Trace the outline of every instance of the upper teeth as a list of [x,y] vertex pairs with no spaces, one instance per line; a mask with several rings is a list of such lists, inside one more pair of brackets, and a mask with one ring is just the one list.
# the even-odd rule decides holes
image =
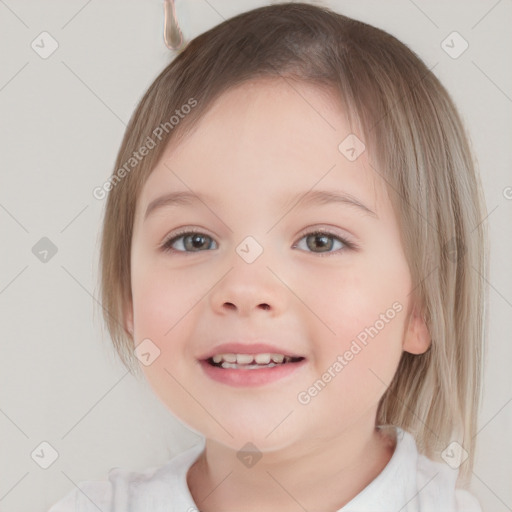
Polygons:
[[257,364],[269,364],[271,360],[275,363],[281,363],[290,361],[291,357],[280,354],[263,353],[261,354],[242,354],[227,353],[223,354],[217,354],[212,357],[214,363],[221,363],[223,362],[241,364],[251,364],[253,361]]

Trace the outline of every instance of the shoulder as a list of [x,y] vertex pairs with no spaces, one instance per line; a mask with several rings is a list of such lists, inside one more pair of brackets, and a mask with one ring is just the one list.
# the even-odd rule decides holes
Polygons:
[[70,491],[62,498],[48,509],[48,512],[69,512],[82,511],[86,512],[90,510],[108,510],[112,501],[112,486],[110,481],[80,481],[74,489]]
[[483,512],[476,498],[467,491],[456,487],[458,475],[458,470],[454,470],[444,463],[434,461],[419,453],[414,437],[409,433],[400,428],[387,425],[386,429],[395,446],[393,455],[384,469],[367,487],[341,510],[349,512],[366,512],[370,510],[374,512],[388,512],[392,509],[408,512]]
[[482,509],[478,501],[468,490],[457,487],[458,469],[454,469],[444,462],[438,462],[430,459],[417,451],[416,444],[412,435],[406,432],[403,435],[409,437],[408,445],[409,456],[416,460],[416,481],[418,497],[419,510],[445,512],[482,512]]
[[421,501],[431,507],[440,507],[435,510],[455,512],[483,512],[478,501],[468,490],[457,487],[458,470],[454,470],[444,463],[434,461],[419,453],[417,467],[417,480]]
[[46,512],[91,512],[116,510],[128,510],[137,511],[150,510],[154,512],[168,510],[170,504],[182,505],[187,504],[190,498],[186,484],[186,473],[199,454],[203,447],[204,442],[177,455],[163,465],[150,467],[142,471],[132,471],[117,467],[110,469],[107,480],[96,481],[90,480],[81,481],[67,494]]

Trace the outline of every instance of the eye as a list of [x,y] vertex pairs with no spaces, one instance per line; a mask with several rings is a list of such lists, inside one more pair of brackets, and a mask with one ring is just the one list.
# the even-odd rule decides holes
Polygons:
[[[293,248],[298,247],[302,250],[311,251],[321,255],[325,253],[329,255],[335,253],[343,252],[348,249],[356,249],[355,244],[341,237],[327,231],[320,230],[316,230],[312,232],[306,233]],[[305,244],[300,243],[305,239]]]
[[[356,250],[358,246],[344,238],[325,230],[316,230],[304,234],[296,244],[291,248],[299,248],[299,249],[316,253],[320,255],[329,255],[335,253],[343,252],[348,249]],[[217,244],[210,236],[198,231],[190,230],[186,230],[174,234],[161,244],[161,249],[165,252],[198,252],[217,248]],[[305,239],[305,245],[301,242]]]
[[211,249],[212,244],[216,244],[211,237],[201,232],[188,230],[173,235],[172,238],[166,240],[161,247],[164,252],[199,252],[205,249]]

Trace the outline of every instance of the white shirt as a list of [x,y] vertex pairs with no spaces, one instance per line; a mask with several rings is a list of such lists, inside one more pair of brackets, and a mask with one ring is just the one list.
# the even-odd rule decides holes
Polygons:
[[[391,458],[381,473],[364,489],[337,512],[483,512],[478,502],[468,491],[455,487],[458,472],[444,463],[435,462],[418,453],[415,441],[411,434],[397,427],[397,445]],[[205,438],[202,442],[179,454],[161,466],[149,468],[139,473],[117,468],[110,469],[107,481],[81,481],[78,486],[50,508],[48,512],[139,512],[197,512],[198,508],[191,495],[186,480],[188,471],[205,447]]]

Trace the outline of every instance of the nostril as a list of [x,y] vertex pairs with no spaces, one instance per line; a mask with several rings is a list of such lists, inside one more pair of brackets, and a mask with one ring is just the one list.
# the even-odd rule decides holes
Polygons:
[[[227,308],[236,310],[237,308],[237,306],[232,303],[228,302],[225,302],[224,305]],[[263,308],[261,309],[267,310],[271,309],[270,305],[266,304],[267,303],[263,303],[258,306],[258,307]]]

